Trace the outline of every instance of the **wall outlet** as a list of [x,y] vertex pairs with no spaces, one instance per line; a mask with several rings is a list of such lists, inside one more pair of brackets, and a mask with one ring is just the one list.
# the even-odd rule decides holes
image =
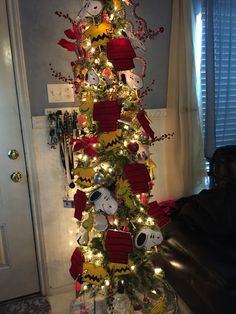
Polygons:
[[66,103],[70,102],[74,102],[74,95],[73,84],[48,84],[47,87],[48,95],[48,99],[49,103],[62,103],[66,102]]

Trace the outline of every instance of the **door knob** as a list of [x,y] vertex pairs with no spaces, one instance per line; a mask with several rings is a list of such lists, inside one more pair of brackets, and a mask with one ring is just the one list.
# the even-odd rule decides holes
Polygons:
[[14,172],[13,172],[10,177],[11,177],[11,180],[16,183],[17,183],[22,179],[23,175],[18,171]]
[[19,152],[15,149],[11,149],[8,153],[8,157],[13,160],[17,159],[19,156]]

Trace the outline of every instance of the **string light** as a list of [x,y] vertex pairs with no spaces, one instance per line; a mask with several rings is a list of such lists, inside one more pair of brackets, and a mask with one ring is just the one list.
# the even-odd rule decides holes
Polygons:
[[105,280],[105,285],[108,286],[110,285],[110,281],[109,280]]
[[162,268],[155,268],[154,271],[156,275],[158,275],[163,271]]

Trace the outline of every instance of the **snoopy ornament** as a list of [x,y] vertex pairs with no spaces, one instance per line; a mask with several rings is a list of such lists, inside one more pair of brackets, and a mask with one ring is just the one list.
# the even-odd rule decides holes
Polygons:
[[98,15],[102,12],[103,6],[103,4],[99,1],[85,0],[83,3],[83,4],[82,8],[78,14],[77,18],[76,19],[77,21],[82,20],[89,17],[94,17]]
[[146,248],[144,249],[149,250],[153,247],[159,245],[163,241],[163,237],[161,231],[158,229],[154,229],[154,230],[150,228],[142,228],[136,236],[135,239],[135,246],[140,249],[141,248]]
[[96,190],[91,193],[89,198],[90,202],[94,203],[95,210],[98,212],[103,212],[108,215],[113,215],[116,213],[118,206],[118,204],[111,194],[111,192],[106,188],[102,187]]

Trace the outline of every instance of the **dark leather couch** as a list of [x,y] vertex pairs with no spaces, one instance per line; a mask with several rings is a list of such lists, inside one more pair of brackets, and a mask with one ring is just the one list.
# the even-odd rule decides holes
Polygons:
[[184,301],[190,308],[194,314],[236,314],[236,146],[229,146],[217,149],[212,159],[212,170],[214,178],[215,187],[208,190],[203,190],[197,195],[181,199],[177,201],[177,209],[171,212],[172,220],[163,230],[165,239],[163,243],[161,252],[157,257],[156,263],[165,270],[166,278]]

